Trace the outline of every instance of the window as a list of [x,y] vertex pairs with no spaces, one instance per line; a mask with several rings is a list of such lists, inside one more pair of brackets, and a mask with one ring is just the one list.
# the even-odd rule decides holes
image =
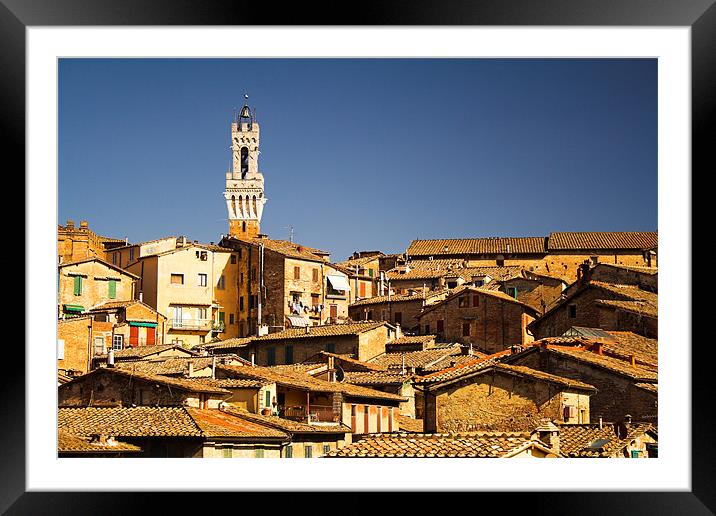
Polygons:
[[438,320],[437,323],[437,331],[438,333],[442,333],[444,330],[444,321],[442,320]]
[[507,294],[511,296],[516,299],[517,299],[517,295],[518,291],[517,287],[507,287],[506,290],[507,290]]
[[304,456],[307,458],[312,458],[313,454],[312,455],[313,450],[312,445],[307,444],[304,448]]
[[240,273],[239,282],[240,285],[243,285],[244,279],[244,274],[242,273]]
[[259,449],[255,449],[255,454],[254,452],[255,458],[264,458],[264,449],[262,448],[257,448]]
[[270,408],[271,406],[271,391],[267,390],[265,392],[264,408]]
[[112,279],[111,278],[108,282],[108,295],[109,299],[115,299],[116,297],[116,280]]
[[230,263],[232,264],[236,264],[237,262],[237,256],[233,254],[232,254],[230,258]]
[[112,254],[112,263],[113,265],[117,265],[118,260],[119,256],[119,253],[116,252]]
[[458,298],[458,304],[459,308],[464,308],[469,307],[469,298],[466,296],[462,296]]
[[284,456],[286,457],[284,458],[293,458],[293,450],[292,445],[287,445],[284,450],[285,450]]
[[200,344],[206,343],[205,342],[205,336],[200,334],[199,339]]
[[242,295],[239,299],[239,310],[242,311],[244,310],[244,298]]
[[319,304],[320,299],[318,294],[311,294],[312,307],[317,307],[320,303]]
[[324,444],[323,447],[323,453],[324,455],[328,454],[331,450],[330,445],[326,444]]
[[294,359],[293,358],[293,346],[291,345],[287,345],[286,344],[284,353],[285,359],[285,363],[288,364],[292,364]]
[[312,278],[313,282],[319,282],[319,270],[316,268],[315,267],[312,271]]
[[123,348],[123,335],[114,335],[113,338],[112,345],[112,349],[115,350],[122,350]]
[[218,282],[217,287],[219,290],[224,290],[225,288],[225,279],[224,275],[221,275],[219,278]]
[[230,447],[223,447],[223,458],[232,458],[232,448]]
[[475,294],[474,294],[472,298],[472,306],[474,307],[478,307],[479,305],[479,295]]
[[395,312],[394,315],[394,322],[397,324],[402,324],[402,312]]
[[104,337],[100,336],[96,336],[94,339],[94,351],[95,355],[104,354],[105,352],[105,344]]
[[268,348],[267,349],[267,365],[271,366],[276,364],[275,355],[275,348],[271,347],[270,347]]
[[496,261],[496,265],[500,267],[504,266],[504,258],[497,258]]
[[300,267],[296,266],[294,268],[294,280],[300,280]]
[[199,273],[198,276],[198,286],[206,287],[207,285],[207,274],[203,273]]
[[82,294],[82,283],[83,283],[82,279],[84,279],[80,276],[74,276],[74,295],[78,296]]
[[335,353],[335,343],[327,343],[325,346],[325,351],[331,353]]
[[225,312],[219,312],[218,315],[218,321],[220,326],[223,326],[225,322]]
[[569,317],[572,318],[576,318],[577,316],[577,306],[573,304],[568,306]]
[[374,272],[372,268],[370,268],[369,270],[368,268],[368,274],[370,278],[371,276],[371,279],[374,275]]
[[234,323],[235,325],[235,316],[232,312],[230,315],[229,313],[229,324],[233,325]]
[[429,334],[430,332],[430,326],[431,325],[427,324],[425,326],[425,334]]
[[465,336],[470,336],[470,323],[468,322],[462,324],[462,335]]
[[129,251],[129,261],[132,261],[134,258],[135,250],[134,248],[130,248]]
[[256,268],[252,268],[251,273],[251,278],[252,280],[256,280]]
[[171,281],[170,279],[171,284],[183,284],[184,282],[184,276],[185,275],[181,274],[172,273],[171,276]]

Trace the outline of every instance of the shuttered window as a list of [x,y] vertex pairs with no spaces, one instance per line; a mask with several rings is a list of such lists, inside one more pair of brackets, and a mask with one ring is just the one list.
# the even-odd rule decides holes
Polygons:
[[108,296],[111,300],[116,298],[116,280],[110,279],[108,282]]
[[78,295],[78,296],[82,294],[82,277],[80,276],[74,276],[74,295]]

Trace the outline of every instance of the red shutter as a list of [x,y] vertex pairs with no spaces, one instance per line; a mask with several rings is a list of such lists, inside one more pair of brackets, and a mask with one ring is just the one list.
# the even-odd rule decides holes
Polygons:
[[148,327],[146,329],[146,345],[155,345],[155,340],[156,328],[152,328]]
[[360,297],[362,298],[366,297],[366,287],[365,283],[360,282]]
[[132,347],[136,347],[138,344],[138,332],[139,328],[136,326],[130,326],[130,330],[129,345]]

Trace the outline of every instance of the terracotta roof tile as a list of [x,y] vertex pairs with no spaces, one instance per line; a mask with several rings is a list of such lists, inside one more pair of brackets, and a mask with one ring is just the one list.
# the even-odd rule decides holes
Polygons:
[[390,370],[400,370],[405,364],[405,367],[416,368],[421,369],[427,367],[436,362],[443,359],[447,356],[460,354],[461,350],[460,346],[456,345],[455,346],[440,348],[430,348],[419,351],[395,352],[385,353],[377,356],[369,360],[368,363]]
[[[653,429],[652,425],[645,423],[630,424],[627,428],[623,425],[619,431],[619,425],[612,423],[603,423],[601,430],[598,424],[563,424],[559,426],[560,452],[569,457],[608,457],[619,453],[634,439]],[[606,440],[602,447],[589,448],[591,444],[595,443],[599,439]]]
[[653,248],[658,245],[658,232],[554,232],[549,235],[547,246],[550,251],[555,250],[611,250],[615,249],[622,250],[641,250]]
[[81,408],[58,408],[58,427],[78,436],[89,436],[95,434],[117,437],[149,437],[166,436],[189,437],[202,437],[202,432],[186,410],[182,407],[143,407]]
[[648,383],[656,382],[658,376],[657,368],[638,364],[633,365],[628,361],[606,355],[600,355],[595,352],[580,348],[557,345],[548,345],[547,349],[552,352],[559,355],[568,357],[606,369],[628,377]]
[[292,328],[255,338],[255,342],[289,339],[296,339],[322,337],[353,335],[357,335],[364,332],[375,329],[381,326],[388,326],[387,323],[379,321],[366,321],[362,322],[355,322],[343,324],[336,324],[306,327],[310,330],[306,333],[306,328]]
[[94,454],[140,452],[143,450],[138,446],[112,439],[101,441],[94,441],[88,437],[76,435],[64,429],[58,429],[58,452],[62,453],[85,454],[83,453]]
[[[115,359],[119,358],[123,359],[142,358],[163,352],[173,349],[183,350],[187,355],[194,355],[198,356],[198,353],[184,348],[180,345],[176,344],[164,344],[162,345],[152,345],[126,348],[121,350],[117,350],[113,351]],[[98,355],[94,358],[101,358],[106,359],[107,355]]]
[[408,457],[452,457],[493,458],[509,456],[511,452],[532,444],[529,434],[513,432],[471,432],[456,434],[428,434],[406,433],[369,435],[349,445],[329,453],[326,457],[371,457],[375,458]]
[[272,427],[260,424],[235,414],[227,413],[223,411],[214,409],[199,409],[186,407],[186,410],[200,429],[205,437],[238,437],[261,438],[277,438],[288,439],[288,435]]
[[545,254],[545,237],[488,237],[483,238],[442,239],[426,240],[414,240],[406,251],[409,256],[433,256],[463,254]]
[[424,433],[424,423],[423,419],[417,419],[413,418],[403,415],[399,415],[399,427],[401,432],[410,433]]
[[351,429],[341,423],[333,424],[310,424],[286,419],[272,415],[266,416],[249,412],[240,407],[228,404],[223,407],[223,411],[228,413],[237,415],[247,420],[252,421],[284,431],[293,434],[314,434],[319,433],[323,434],[327,433],[331,434],[336,433],[350,433]]
[[410,381],[411,376],[381,371],[371,371],[367,372],[345,372],[344,380],[345,382],[357,385],[402,385],[402,384]]

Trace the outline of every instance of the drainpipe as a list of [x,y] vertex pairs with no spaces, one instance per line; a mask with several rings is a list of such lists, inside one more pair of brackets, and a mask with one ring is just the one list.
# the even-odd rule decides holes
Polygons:
[[262,322],[262,300],[264,285],[264,244],[260,242],[259,247],[259,286],[258,293],[257,322],[257,336]]

